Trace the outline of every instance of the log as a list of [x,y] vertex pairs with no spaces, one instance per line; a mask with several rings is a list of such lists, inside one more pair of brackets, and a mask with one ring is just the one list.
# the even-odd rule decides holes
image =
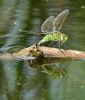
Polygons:
[[36,47],[36,45],[32,45],[32,46],[22,49],[21,50],[17,52],[4,54],[0,54],[0,59],[5,60],[3,59],[7,60],[6,59],[8,60],[20,58],[18,59],[32,59],[34,57],[38,58],[43,56],[43,57],[58,58],[69,58],[74,60],[85,59],[85,52],[84,51],[72,50],[67,50],[56,48],[47,47],[43,46]]
[[[13,56],[16,57],[21,57],[21,58],[25,57],[30,56],[30,51],[34,50],[32,51],[37,52],[39,52],[35,54],[40,54],[41,57],[41,54],[45,57],[59,58],[69,58],[74,60],[85,59],[85,52],[83,51],[71,50],[67,50],[56,48],[47,47],[43,46],[36,47],[34,44],[33,46],[23,49],[16,53],[13,53]],[[39,55],[32,55],[31,53],[32,56],[39,57]]]
[[40,50],[42,50],[44,55],[47,57],[51,57],[64,58],[68,58],[76,60],[81,59],[85,59],[85,52],[84,51],[72,50],[67,50],[55,48],[45,47],[40,47]]

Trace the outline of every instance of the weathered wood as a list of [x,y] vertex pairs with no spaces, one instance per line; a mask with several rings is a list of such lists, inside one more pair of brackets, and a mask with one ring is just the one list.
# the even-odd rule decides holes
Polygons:
[[67,50],[55,48],[45,47],[40,47],[40,50],[42,50],[44,55],[48,57],[54,57],[61,58],[65,58],[78,59],[84,59],[85,57],[85,52],[83,51],[71,50]]
[[[32,46],[21,50],[17,53],[15,53],[12,55],[19,57],[23,57],[27,56],[25,57],[30,56],[30,51],[32,51],[32,50],[36,52],[39,51],[40,51],[40,54],[44,53],[43,54],[43,56],[46,57],[61,58],[68,58],[76,60],[80,59],[84,59],[85,57],[85,52],[84,51],[70,50],[66,50],[55,48],[41,46],[37,48],[36,49],[35,45]],[[34,56],[37,57],[37,55]],[[39,55],[38,56],[39,58]]]
[[69,58],[74,60],[85,59],[85,52],[84,51],[70,50],[66,50],[55,48],[40,46],[41,47],[36,47],[36,45],[32,45],[34,46],[31,46],[27,48],[21,49],[20,51],[10,54],[0,54],[0,59],[8,59],[6,60],[10,59],[23,58],[27,58],[27,60],[29,56],[32,57],[36,57],[37,58],[41,56],[47,57],[58,58]]

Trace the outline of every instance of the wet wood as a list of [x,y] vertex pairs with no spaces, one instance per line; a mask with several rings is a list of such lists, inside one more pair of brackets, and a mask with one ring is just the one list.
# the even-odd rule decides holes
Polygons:
[[38,58],[39,56],[43,55],[45,57],[60,58],[68,58],[76,60],[81,59],[85,59],[85,52],[84,51],[70,50],[65,50],[56,48],[46,47],[43,46],[37,47],[34,45],[32,46],[31,46],[27,48],[21,49],[20,51],[13,53],[9,54],[11,53],[5,54],[0,54],[0,59],[5,59],[9,60],[10,59],[23,58],[31,56],[33,57],[33,56]]
[[32,46],[24,49],[23,49],[17,53],[14,53],[14,56],[22,56],[20,57],[29,56],[30,55],[30,51],[33,50],[36,52],[37,52],[37,49],[41,51],[42,53],[43,51],[43,56],[46,57],[60,58],[68,58],[76,60],[80,59],[84,59],[85,57],[85,52],[83,51],[71,50],[67,50],[55,48],[47,47],[41,46],[37,48],[33,46],[35,45]]
[[54,57],[61,58],[65,58],[78,59],[84,59],[85,57],[85,52],[83,51],[71,50],[67,50],[55,48],[44,47],[40,47],[40,48],[43,52],[44,55],[48,57]]

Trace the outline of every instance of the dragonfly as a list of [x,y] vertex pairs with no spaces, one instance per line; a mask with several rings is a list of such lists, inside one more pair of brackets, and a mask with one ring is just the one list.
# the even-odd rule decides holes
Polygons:
[[[66,34],[60,32],[60,28],[61,29],[63,24],[69,13],[69,10],[67,9],[63,11],[55,17],[53,16],[48,17],[43,23],[41,26],[41,32],[46,35],[37,43],[39,44],[35,44],[35,48],[36,50],[32,49],[35,50],[33,52],[35,53],[37,49],[39,48],[37,47],[41,45],[41,44],[49,42],[52,43],[52,42],[59,43],[59,47],[64,43],[66,42],[68,38]],[[27,56],[29,55],[23,56],[24,55],[20,56],[17,56],[18,59],[24,60],[35,59],[35,57],[30,56],[32,55]]]
[[66,34],[60,32],[60,28],[61,29],[63,24],[65,20],[69,14],[69,10],[67,9],[63,11],[55,17],[53,16],[51,16],[46,19],[41,26],[41,31],[43,34],[47,34],[38,42],[38,46],[39,46],[44,43],[50,42],[50,43],[54,42],[55,43],[59,43],[59,46],[63,46],[61,45],[66,42],[68,38]]

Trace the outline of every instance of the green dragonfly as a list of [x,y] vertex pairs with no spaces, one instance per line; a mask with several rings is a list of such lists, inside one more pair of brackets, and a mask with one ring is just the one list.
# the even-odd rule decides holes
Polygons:
[[41,44],[49,42],[52,43],[52,42],[59,43],[59,47],[60,46],[67,41],[68,37],[67,38],[66,34],[60,32],[61,26],[62,28],[63,23],[67,17],[69,13],[69,10],[67,9],[63,11],[59,14],[58,15],[57,17],[51,16],[47,18],[41,26],[41,32],[45,34],[46,34],[43,38],[43,39],[39,41],[38,46],[42,45]]

